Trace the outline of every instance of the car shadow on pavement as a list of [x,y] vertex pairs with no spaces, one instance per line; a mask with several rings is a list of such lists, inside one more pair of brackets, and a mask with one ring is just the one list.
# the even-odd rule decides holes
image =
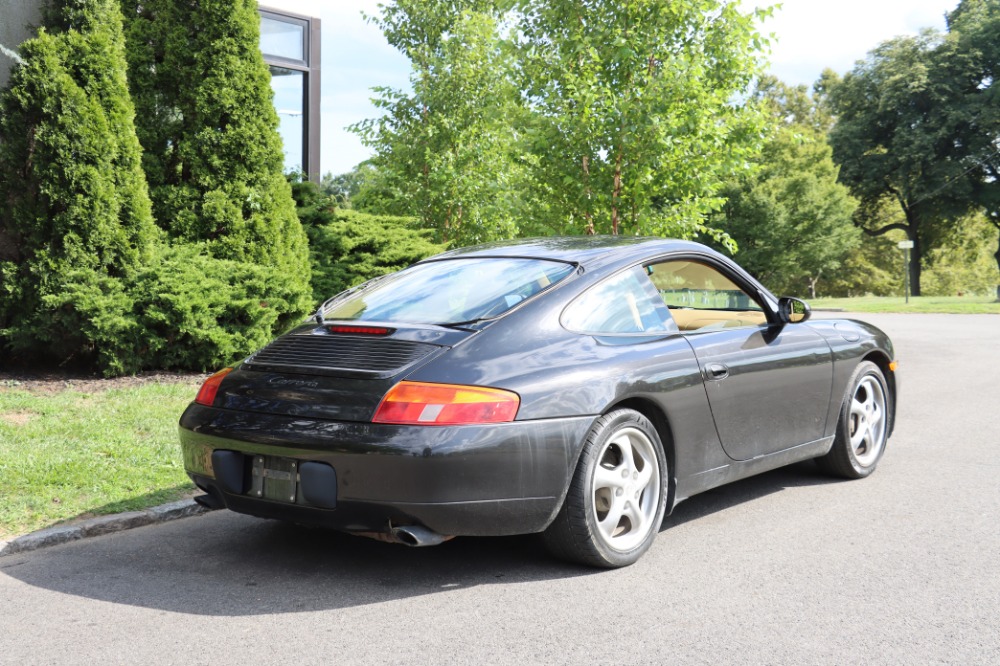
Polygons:
[[677,505],[673,513],[664,519],[660,532],[662,533],[672,528],[725,510],[756,499],[790,488],[825,485],[845,482],[821,471],[813,461],[804,461],[774,470],[763,474],[727,484],[694,496]]
[[[482,586],[589,576],[641,575],[641,568],[657,565],[651,553],[627,570],[604,571],[566,564],[549,558],[536,535],[488,538],[459,538],[431,548],[408,548],[326,530],[308,528],[220,511],[208,514],[0,558],[0,573],[37,588],[109,602],[195,615],[232,616],[304,612],[354,607],[426,595],[445,594]],[[654,548],[669,537],[669,528],[793,487],[829,482],[829,478],[797,466],[742,481],[685,501],[666,522]]]

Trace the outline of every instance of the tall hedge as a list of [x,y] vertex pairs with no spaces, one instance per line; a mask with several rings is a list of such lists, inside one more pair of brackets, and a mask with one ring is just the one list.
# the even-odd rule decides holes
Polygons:
[[10,83],[0,95],[0,349],[5,357],[95,362],[113,372],[122,369],[118,347],[140,337],[134,321],[126,315],[134,307],[127,287],[150,257],[158,234],[150,213],[150,202],[140,164],[141,151],[132,122],[134,110],[126,85],[126,65],[120,8],[115,0],[69,0],[48,15],[47,26],[20,47],[22,62],[14,68]]
[[137,131],[144,150],[143,160],[157,222],[176,240],[201,243],[213,257],[273,267],[299,280],[299,294],[289,302],[288,320],[310,308],[308,248],[283,171],[283,158],[276,111],[273,106],[269,72],[259,49],[259,17],[256,0],[122,0],[126,23],[130,86],[138,112]]

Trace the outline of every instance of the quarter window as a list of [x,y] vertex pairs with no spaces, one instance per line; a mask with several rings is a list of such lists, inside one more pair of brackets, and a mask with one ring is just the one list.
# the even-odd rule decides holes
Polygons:
[[637,267],[618,274],[589,289],[574,300],[564,311],[561,320],[564,327],[575,332],[606,335],[664,333],[675,330],[642,268]]

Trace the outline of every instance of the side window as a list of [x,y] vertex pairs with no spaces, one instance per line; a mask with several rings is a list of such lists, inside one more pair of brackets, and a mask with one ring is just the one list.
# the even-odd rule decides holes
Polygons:
[[724,328],[757,327],[767,324],[766,316],[760,303],[717,269],[704,263],[687,260],[672,260],[647,266],[646,270],[650,280],[669,310],[670,314],[681,331],[700,331]]
[[611,335],[673,332],[677,329],[670,320],[655,290],[645,276],[642,268],[637,267],[622,272],[592,287],[575,299],[563,312],[561,322],[565,328],[574,332]]

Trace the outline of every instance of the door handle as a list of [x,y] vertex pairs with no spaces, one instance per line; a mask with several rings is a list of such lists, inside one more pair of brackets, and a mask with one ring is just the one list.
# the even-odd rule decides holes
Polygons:
[[706,378],[710,380],[719,380],[729,376],[729,370],[726,365],[719,363],[706,363],[705,370]]

